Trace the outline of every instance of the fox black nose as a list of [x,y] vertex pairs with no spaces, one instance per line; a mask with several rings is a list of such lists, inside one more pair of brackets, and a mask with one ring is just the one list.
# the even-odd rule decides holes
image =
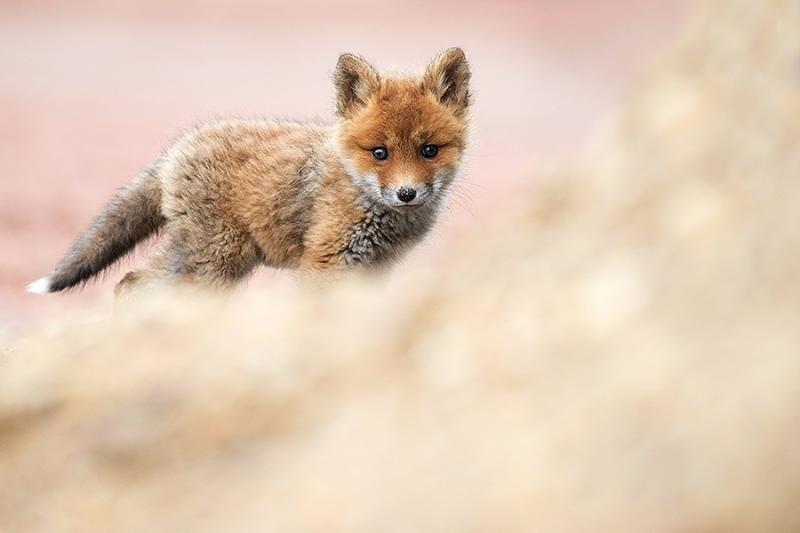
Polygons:
[[404,187],[398,188],[397,195],[398,199],[403,202],[411,202],[415,198],[417,193],[414,188]]

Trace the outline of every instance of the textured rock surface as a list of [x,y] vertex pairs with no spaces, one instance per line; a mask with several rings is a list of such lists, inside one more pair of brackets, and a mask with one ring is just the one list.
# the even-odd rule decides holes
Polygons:
[[353,280],[326,287],[239,294],[221,301],[210,297],[161,295],[134,303],[114,320],[54,326],[7,339],[0,363],[0,531],[520,531],[797,531],[800,526],[800,380],[800,229],[796,205],[800,192],[800,79],[798,72],[800,4],[793,1],[717,1],[700,9],[675,51],[657,67],[607,140],[588,154],[586,170],[559,177],[526,208],[488,224],[448,250],[444,267],[423,272],[399,271],[390,282]]

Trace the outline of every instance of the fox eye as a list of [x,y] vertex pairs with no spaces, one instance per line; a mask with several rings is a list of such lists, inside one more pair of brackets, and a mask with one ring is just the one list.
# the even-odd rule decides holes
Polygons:
[[387,149],[384,147],[376,147],[372,149],[372,153],[375,159],[380,160],[382,161],[387,159],[389,154]]
[[421,152],[422,156],[427,159],[431,159],[435,157],[438,153],[438,146],[431,144],[427,144],[422,147]]

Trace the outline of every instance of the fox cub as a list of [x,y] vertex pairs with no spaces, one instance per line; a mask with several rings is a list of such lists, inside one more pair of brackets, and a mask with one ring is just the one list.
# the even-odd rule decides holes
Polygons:
[[434,223],[449,189],[458,172],[465,146],[470,99],[470,69],[462,49],[452,48],[435,58],[420,77],[383,77],[366,61],[349,53],[340,56],[335,72],[337,123],[329,125],[257,120],[229,120],[202,125],[176,142],[156,163],[142,171],[132,183],[118,191],[94,222],[49,274],[27,288],[34,293],[56,292],[83,284],[132,250],[136,244],[161,230],[164,237],[144,269],[126,274],[116,291],[151,281],[189,281],[213,287],[226,287],[235,284],[260,264],[309,272],[384,265],[422,239]]

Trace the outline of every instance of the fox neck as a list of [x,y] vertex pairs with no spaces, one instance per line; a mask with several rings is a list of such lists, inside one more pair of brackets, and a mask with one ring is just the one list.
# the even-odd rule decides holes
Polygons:
[[435,221],[436,211],[425,204],[407,213],[376,203],[364,207],[364,216],[352,226],[349,239],[342,254],[346,264],[378,265],[392,259],[396,258],[424,237],[429,231]]

